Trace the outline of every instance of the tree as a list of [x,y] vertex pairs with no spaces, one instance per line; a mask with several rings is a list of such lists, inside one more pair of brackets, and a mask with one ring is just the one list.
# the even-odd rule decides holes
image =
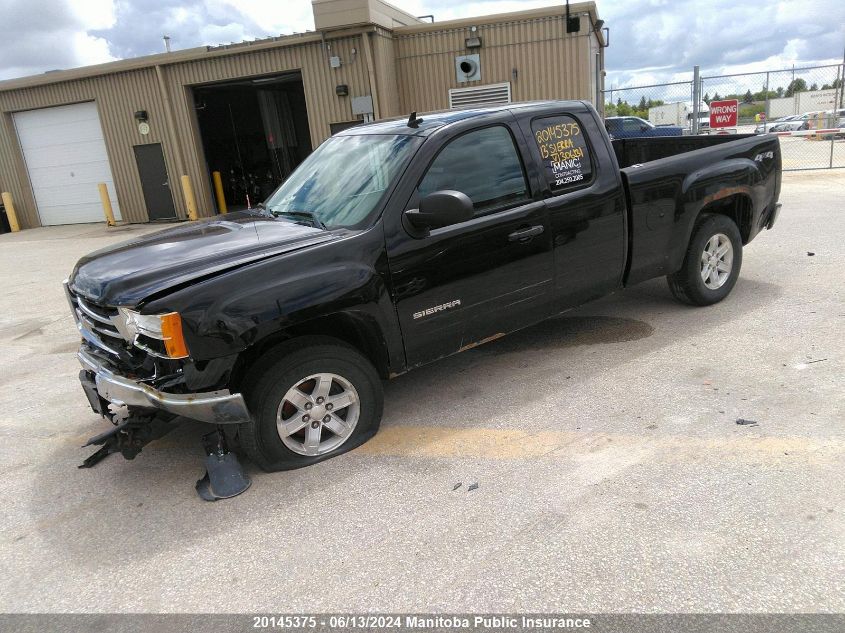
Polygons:
[[754,99],[750,89],[745,93],[743,100],[744,103],[753,103]]
[[791,81],[787,87],[784,96],[789,97],[793,96],[795,93],[800,92],[807,91],[807,85],[805,80],[801,78],[798,78]]
[[722,99],[720,95],[719,95],[717,91],[714,95],[712,100],[714,101],[718,101]]
[[784,88],[782,87],[778,87],[775,92],[778,98],[782,98],[784,95]]
[[709,105],[709,104],[711,100],[709,94],[710,93],[705,93],[704,98],[703,96],[703,101]]
[[645,97],[646,96],[642,96],[637,109],[640,110],[646,110],[648,107]]
[[817,83],[813,83],[810,87],[809,90],[812,91],[817,91],[818,89],[818,85]]

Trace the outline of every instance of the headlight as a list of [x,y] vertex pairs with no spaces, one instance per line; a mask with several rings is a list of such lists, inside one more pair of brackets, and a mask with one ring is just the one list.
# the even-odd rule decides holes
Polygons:
[[145,315],[127,308],[119,308],[123,327],[118,329],[129,342],[157,356],[173,358],[183,358],[189,355],[183,333],[180,314],[176,312],[158,315]]

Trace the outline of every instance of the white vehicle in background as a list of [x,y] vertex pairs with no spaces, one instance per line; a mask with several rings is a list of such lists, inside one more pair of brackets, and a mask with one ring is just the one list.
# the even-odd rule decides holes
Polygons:
[[[686,135],[691,132],[694,113],[692,102],[676,102],[649,108],[648,117],[649,122],[657,126],[675,126],[684,128]],[[699,103],[698,126],[700,131],[704,131],[709,130],[709,106],[703,101]]]
[[776,122],[769,126],[767,132],[772,133],[783,132],[798,131],[806,128],[805,127],[806,121],[797,118],[785,121]]
[[782,123],[793,121],[799,118],[801,116],[796,114],[796,115],[783,116],[772,121],[762,121],[757,124],[753,133],[758,134],[772,131],[774,127]]

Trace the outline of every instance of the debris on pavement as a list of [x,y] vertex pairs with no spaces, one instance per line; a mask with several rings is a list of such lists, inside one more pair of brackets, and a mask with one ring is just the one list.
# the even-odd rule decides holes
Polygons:
[[454,485],[452,490],[454,491],[458,489],[462,486],[462,482],[459,482]]
[[736,425],[758,426],[758,422],[756,421],[740,418],[736,420]]
[[468,487],[468,491],[472,491],[478,489],[479,486],[477,482],[472,484]]

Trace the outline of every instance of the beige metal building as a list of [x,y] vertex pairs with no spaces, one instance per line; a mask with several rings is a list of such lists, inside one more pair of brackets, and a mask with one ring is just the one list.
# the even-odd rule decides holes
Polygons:
[[604,33],[593,2],[579,3],[563,6],[440,22],[415,17],[380,0],[312,0],[316,31],[236,44],[195,48],[0,82],[0,190],[12,193],[21,227],[103,221],[96,183],[106,182],[117,218],[127,222],[185,219],[187,212],[180,177],[187,174],[195,190],[200,216],[218,213],[211,174],[219,170],[230,209],[262,200],[309,152],[332,133],[359,122],[426,111],[547,98],[584,99],[599,104],[604,72]]

